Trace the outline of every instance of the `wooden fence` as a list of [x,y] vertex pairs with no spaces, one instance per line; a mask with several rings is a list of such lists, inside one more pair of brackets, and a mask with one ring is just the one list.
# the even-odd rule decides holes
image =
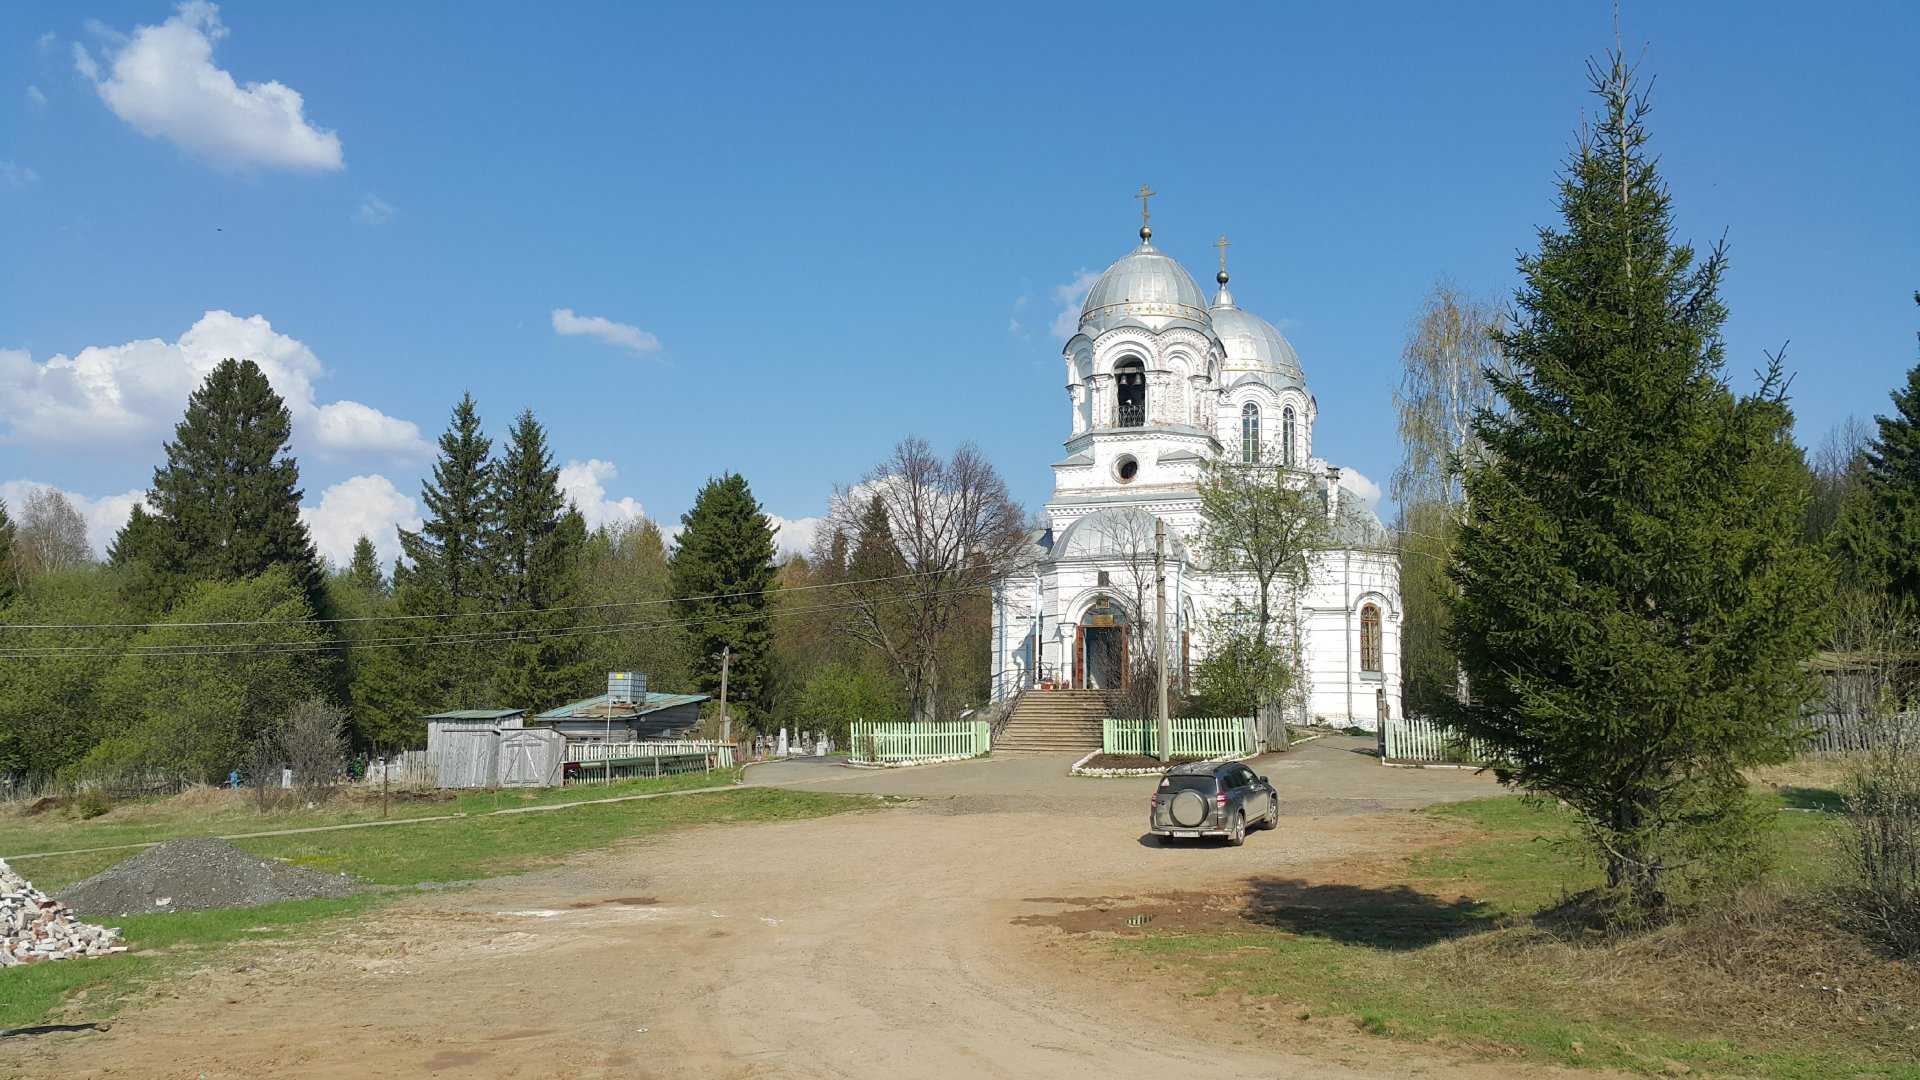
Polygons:
[[991,745],[990,724],[983,720],[954,720],[950,721],[855,721],[850,724],[849,761],[863,764],[888,764],[976,757],[988,753]]
[[1858,712],[1846,711],[1810,715],[1804,718],[1808,726],[1816,729],[1816,733],[1803,752],[1810,755],[1843,754],[1867,750],[1897,744],[1909,747],[1920,747],[1920,711],[1908,711],[1890,717],[1875,719],[1863,718]]
[[1491,748],[1477,741],[1467,740],[1429,720],[1419,717],[1394,717],[1388,719],[1383,730],[1384,751],[1383,758],[1387,763],[1481,765],[1494,758]]
[[[1254,752],[1256,748],[1245,717],[1186,717],[1171,719],[1171,756],[1178,758],[1209,758],[1245,756]],[[1157,722],[1153,720],[1106,718],[1102,722],[1102,747],[1105,754],[1158,756]]]
[[629,742],[612,742],[580,740],[568,742],[564,761],[579,763],[618,759],[625,760],[653,758],[679,758],[691,755],[704,755],[708,761],[708,769],[730,769],[735,765],[734,746],[725,743],[703,740],[653,740]]

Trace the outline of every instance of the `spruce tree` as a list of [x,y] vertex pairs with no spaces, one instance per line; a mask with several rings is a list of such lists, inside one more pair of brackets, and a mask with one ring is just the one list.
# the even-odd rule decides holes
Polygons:
[[484,548],[491,599],[496,608],[520,614],[501,615],[494,627],[515,635],[507,644],[489,650],[496,657],[494,686],[499,702],[511,707],[547,709],[581,697],[594,685],[585,638],[571,632],[580,622],[577,609],[582,595],[586,530],[584,520],[562,494],[543,426],[528,409],[517,417],[502,455],[492,470]]
[[387,591],[387,583],[382,573],[376,549],[368,536],[362,535],[356,541],[346,575],[350,583],[369,597],[383,597]]
[[774,530],[744,478],[730,472],[707,482],[682,520],[683,528],[669,566],[677,618],[685,620],[690,664],[700,691],[718,694],[722,650],[731,649],[728,683],[730,709],[751,725],[767,716],[771,673],[772,621],[768,612],[776,576]]
[[316,609],[324,600],[323,573],[306,526],[299,516],[298,466],[287,450],[291,434],[290,412],[253,361],[228,359],[219,363],[190,398],[185,415],[165,448],[166,464],[156,469],[148,499],[159,522],[149,550],[159,569],[182,581],[230,581],[253,577],[271,568],[285,567]]
[[1920,364],[1909,370],[1904,386],[1891,392],[1893,413],[1876,417],[1877,434],[1865,452],[1862,482],[1849,491],[1842,503],[1840,518],[1828,543],[1841,576],[1847,583],[1867,591],[1884,591],[1903,604],[1920,605]]
[[1646,101],[1617,55],[1592,72],[1602,120],[1582,138],[1558,186],[1561,226],[1539,231],[1540,251],[1521,260],[1515,324],[1499,337],[1513,370],[1492,375],[1504,409],[1481,414],[1475,426],[1489,453],[1464,468],[1469,513],[1450,570],[1459,587],[1450,638],[1470,680],[1471,701],[1449,712],[1454,727],[1497,751],[1502,781],[1563,800],[1581,817],[1625,911],[1655,916],[1685,889],[1755,868],[1754,819],[1740,770],[1788,758],[1801,738],[1798,711],[1814,690],[1803,664],[1819,643],[1825,568],[1799,535],[1811,480],[1796,445],[1777,358],[1751,394],[1735,395],[1722,378],[1722,249],[1701,260],[1671,238],[1669,195],[1646,151]]
[[[406,565],[405,581],[439,596],[445,611],[459,610],[461,605],[484,592],[481,571],[484,561],[483,545],[489,492],[492,443],[482,433],[476,402],[469,392],[454,408],[448,429],[439,438],[439,454],[430,479],[422,483],[421,497],[428,515],[418,532],[399,532]],[[403,576],[396,573],[396,587]]]
[[[487,609],[484,541],[491,472],[492,442],[484,436],[475,400],[469,392],[453,408],[448,428],[438,439],[439,453],[430,478],[422,482],[421,498],[427,514],[419,531],[399,531],[402,555],[393,572],[392,589],[398,612],[412,616],[441,616],[412,623],[440,636],[471,634],[487,629],[478,618],[460,617]],[[470,642],[424,643],[395,650],[405,662],[376,668],[401,677],[402,683],[383,688],[395,717],[410,712],[417,716],[448,709],[490,706],[486,674],[491,668],[486,645]]]

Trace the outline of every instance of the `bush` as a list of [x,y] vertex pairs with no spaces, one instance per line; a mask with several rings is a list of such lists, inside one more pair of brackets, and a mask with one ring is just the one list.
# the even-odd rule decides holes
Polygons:
[[89,820],[105,815],[111,808],[112,802],[110,797],[102,790],[95,788],[84,791],[75,798],[72,805],[77,816],[84,820]]
[[1844,862],[1849,875],[1845,888],[1847,907],[1864,929],[1902,956],[1920,956],[1920,749],[1897,745],[1870,752],[1848,781],[1843,795],[1849,825],[1844,837]]

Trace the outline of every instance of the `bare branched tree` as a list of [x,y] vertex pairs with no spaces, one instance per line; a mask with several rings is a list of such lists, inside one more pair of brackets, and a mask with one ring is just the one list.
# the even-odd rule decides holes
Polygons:
[[55,488],[42,486],[32,490],[24,500],[14,542],[14,562],[22,581],[43,575],[83,566],[92,561],[92,551],[87,538],[85,521],[65,496]]
[[1487,377],[1488,370],[1504,370],[1507,364],[1493,337],[1503,319],[1493,304],[1469,295],[1444,280],[1432,288],[1412,326],[1403,351],[1402,381],[1394,396],[1404,457],[1391,482],[1392,497],[1403,506],[1415,502],[1439,502],[1455,508],[1465,503],[1456,462],[1477,456],[1481,446],[1471,427],[1478,411],[1495,407],[1497,398]]
[[1024,516],[995,470],[974,445],[964,444],[944,461],[921,438],[908,437],[859,486],[836,491],[827,529],[855,540],[844,599],[850,606],[840,628],[883,655],[905,688],[914,720],[937,720],[944,674],[949,666],[941,646],[970,597],[979,597],[994,581],[1022,565],[1028,545]]
[[341,710],[321,699],[310,699],[296,703],[281,725],[278,735],[288,765],[292,770],[298,796],[302,802],[323,800],[329,793],[344,769],[346,745],[346,716]]

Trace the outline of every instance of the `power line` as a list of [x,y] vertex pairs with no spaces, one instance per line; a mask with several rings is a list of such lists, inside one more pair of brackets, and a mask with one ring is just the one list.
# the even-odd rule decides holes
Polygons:
[[[982,591],[988,585],[975,585],[879,598],[874,601],[854,601],[696,618],[569,627],[479,631],[452,635],[377,638],[363,641],[341,639],[187,643],[132,647],[79,645],[0,649],[0,659],[33,659],[102,654],[148,657],[249,654],[269,655],[489,643],[605,635],[637,630],[660,629],[704,623],[794,616],[846,610],[868,603],[895,603]],[[289,626],[284,620],[275,625]]]
[[[800,592],[886,582],[922,576],[938,576],[936,572],[914,571],[895,575],[793,586],[779,586],[764,590],[742,590],[683,597],[531,609],[496,609],[466,612],[341,617],[300,620],[303,624],[332,625],[380,622],[397,622],[560,613],[650,606],[713,599],[733,599],[788,592]],[[44,623],[0,624],[0,631],[50,630],[57,631],[162,629],[167,628],[224,628],[285,625],[287,620],[261,619],[199,622]]]

